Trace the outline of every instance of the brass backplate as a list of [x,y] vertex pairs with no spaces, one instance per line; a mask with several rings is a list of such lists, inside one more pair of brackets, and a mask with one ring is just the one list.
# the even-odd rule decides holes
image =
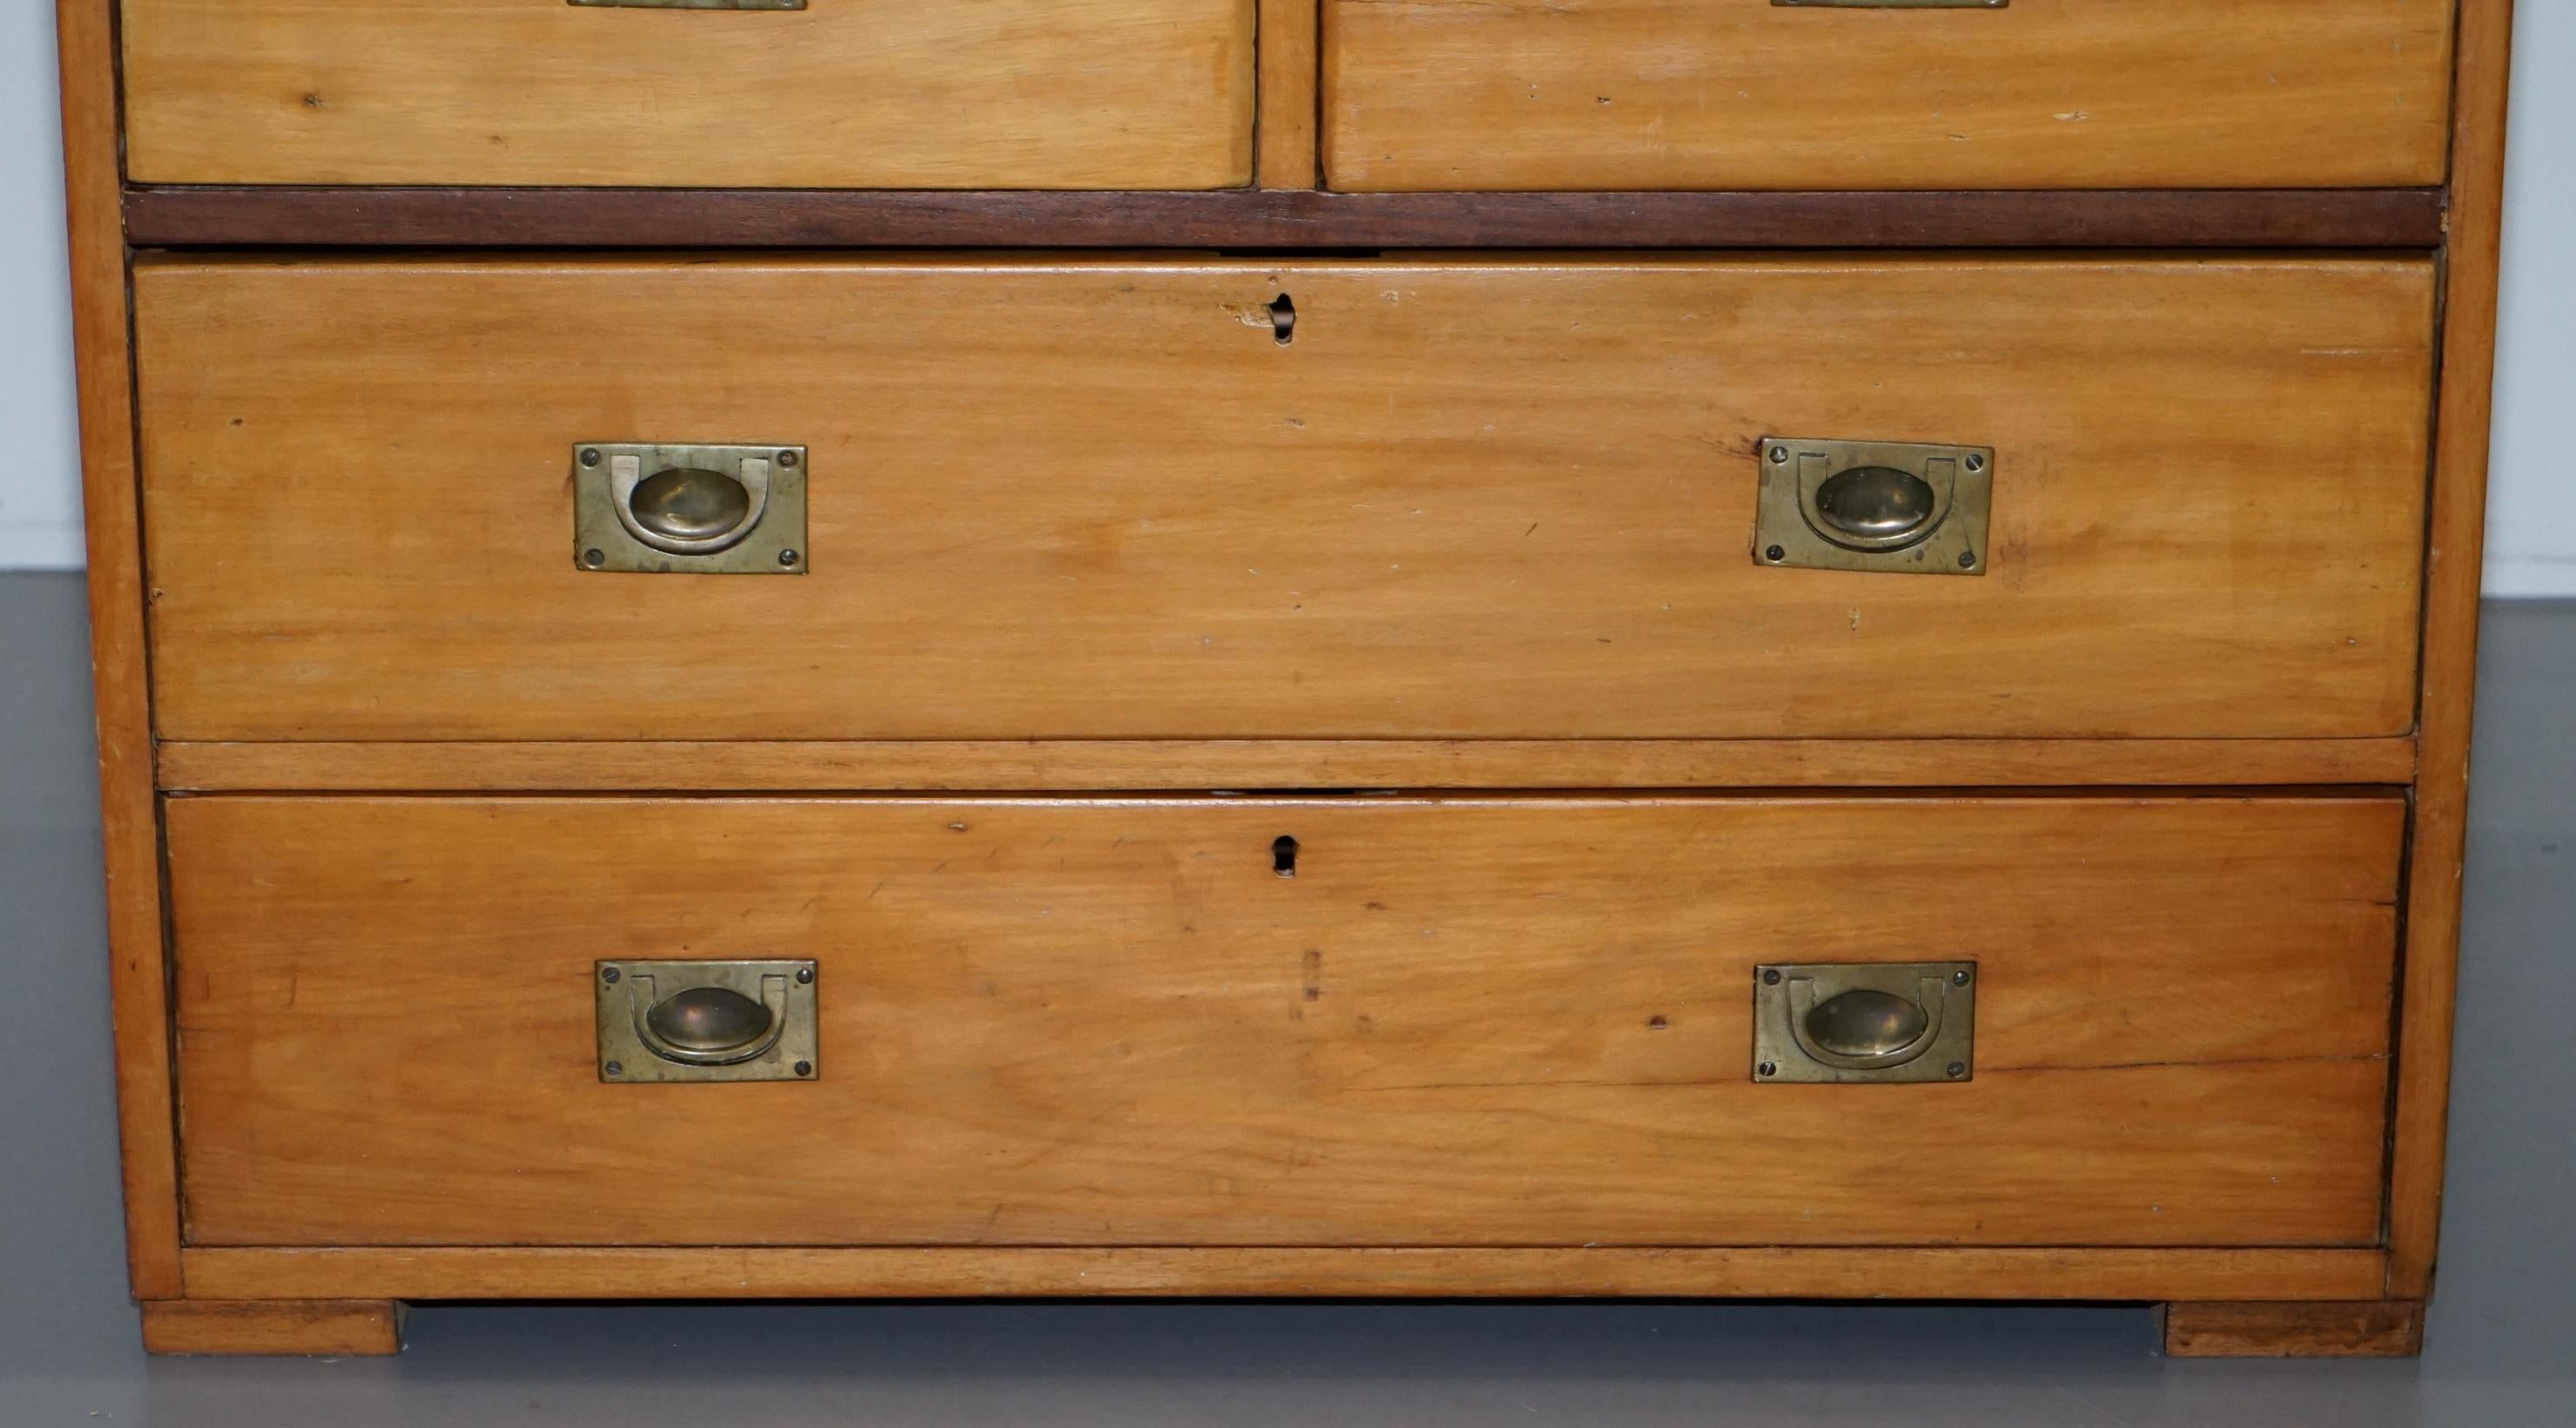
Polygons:
[[[806,574],[812,562],[807,543],[807,452],[803,446],[766,444],[669,444],[603,442],[575,442],[571,451],[575,514],[573,557],[576,570],[595,573]],[[718,549],[691,554],[654,548],[631,527],[632,509],[620,514],[621,490],[630,501],[639,483],[665,472],[712,472],[742,480],[750,472],[762,488],[756,518],[738,539]]]
[[[1909,443],[1768,437],[1758,445],[1759,495],[1752,547],[1755,564],[1766,566],[1931,575],[1984,575],[1989,567],[1988,534],[1996,456],[1992,448]],[[1818,495],[1838,476],[1893,471],[1920,483],[1929,492],[1930,516],[1897,543],[1868,548],[1847,533],[1835,532],[1819,513]]]
[[[1754,969],[1754,1080],[1758,1083],[1894,1083],[1963,1082],[1974,1078],[1974,1018],[1978,971],[1973,961],[1874,964],[1767,964]],[[1892,1036],[1886,1053],[1872,1056],[1870,1048],[1845,1045],[1838,1056],[1832,1035],[1835,1022],[1871,1024],[1866,1013],[1884,1009],[1899,1034],[1910,1027],[1902,1014],[1907,1007],[1921,1020],[1919,1037]],[[1836,1008],[1859,1008],[1863,1015],[1837,1019]]]
[[[597,1063],[600,1081],[612,1083],[724,1082],[815,1080],[819,1075],[817,1023],[819,983],[817,963],[808,960],[685,961],[636,960],[597,963],[592,975],[596,998]],[[714,1060],[678,1061],[655,1045],[673,1045],[657,1033],[653,1010],[689,993],[721,1000],[726,994],[760,1005],[775,1020],[759,1022],[764,1034],[746,1047],[757,1054],[716,1051],[697,1052]]]

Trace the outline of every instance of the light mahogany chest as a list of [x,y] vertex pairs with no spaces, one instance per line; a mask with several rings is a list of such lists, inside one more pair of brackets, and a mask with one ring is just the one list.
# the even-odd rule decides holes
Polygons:
[[1841,3],[1752,0],[741,0],[719,3],[60,0],[131,1270],[149,1344],[174,1352],[392,1352],[405,1299],[1162,1295],[2086,1299],[2165,1304],[2175,1353],[2411,1353],[2433,1283],[2464,804],[2509,20],[2506,0]]

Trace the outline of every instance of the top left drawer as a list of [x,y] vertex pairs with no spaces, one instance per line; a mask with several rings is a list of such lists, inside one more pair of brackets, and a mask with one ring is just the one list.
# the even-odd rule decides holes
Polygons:
[[1254,0],[810,0],[799,10],[705,8],[722,0],[615,5],[545,0],[123,0],[122,37],[130,179],[151,183],[920,188],[1223,188],[1250,180]]

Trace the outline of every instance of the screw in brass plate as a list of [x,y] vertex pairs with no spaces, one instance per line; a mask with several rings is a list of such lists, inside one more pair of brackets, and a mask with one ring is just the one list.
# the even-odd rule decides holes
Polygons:
[[603,1071],[607,1076],[614,1077],[622,1075],[622,1063],[613,1060],[604,1064]]
[[781,550],[777,558],[780,565],[784,567],[791,567],[797,564],[800,556],[798,551],[792,548]]
[[807,1061],[800,1061],[795,1063],[794,1070],[799,1077],[810,1077],[813,1073],[812,1063]]
[[1972,473],[1982,471],[1985,465],[1985,459],[1981,454],[1971,453],[1965,457],[1965,468]]
[[1769,458],[1773,464],[1785,464],[1789,458],[1788,449],[1782,446],[1775,446],[1770,450]]
[[776,457],[777,463],[782,467],[791,469],[797,466],[800,458],[794,450],[781,450]]
[[1760,974],[1765,985],[1778,985],[1782,979],[1782,975],[1777,969],[1766,969]]
[[622,974],[619,968],[612,966],[602,969],[601,976],[603,981],[613,984],[619,981]]
[[1958,557],[1958,564],[1963,568],[1971,568],[1976,564],[1977,556],[1973,550],[1964,550]]
[[809,984],[813,982],[815,974],[813,968],[800,968],[795,975],[795,980],[800,984]]
[[597,568],[603,565],[606,557],[603,550],[596,548],[591,548],[584,551],[582,558],[584,565],[593,568]]
[[586,448],[580,451],[579,460],[584,467],[594,467],[598,465],[602,458],[601,452],[595,448]]
[[1964,1062],[1952,1062],[1946,1067],[1948,1076],[1954,1079],[1965,1078],[1968,1068]]
[[1957,986],[1966,986],[1971,979],[1971,975],[1968,971],[1963,970],[1952,973],[1952,983]]
[[1768,547],[1764,553],[1766,559],[1775,562],[1783,560],[1786,553],[1784,547],[1775,544]]
[[1761,1077],[1771,1077],[1777,1075],[1777,1066],[1770,1062],[1763,1062],[1757,1068],[1757,1074]]

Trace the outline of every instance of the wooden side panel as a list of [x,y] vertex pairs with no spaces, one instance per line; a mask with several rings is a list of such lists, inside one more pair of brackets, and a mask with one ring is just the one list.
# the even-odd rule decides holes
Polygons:
[[2412,1357],[2422,1350],[2425,1305],[2420,1301],[2368,1301],[2350,1302],[2173,1303],[2165,1308],[2164,1349],[2169,1356],[2199,1358],[2315,1358]]
[[2391,1297],[2417,1300],[2431,1293],[2440,1215],[2454,1014],[2496,331],[2512,9],[2510,0],[2462,0],[2460,105],[2453,157],[2452,238],[2446,261],[2446,295],[2429,542],[2421,703],[2422,755],[2412,838],[2390,1209]]
[[1326,0],[1325,168],[1330,186],[1351,190],[1676,189],[1883,189],[2388,186],[2438,182],[2444,170],[2453,0],[2186,0],[2104,5],[2096,0],[2014,0],[2007,10],[1782,8],[1760,0]]
[[250,1356],[391,1356],[401,1350],[402,1305],[393,1302],[353,1300],[147,1301],[141,1306],[144,1344],[151,1353]]
[[1255,0],[820,0],[801,12],[604,8],[541,0],[123,0],[123,28],[130,172],[137,181],[178,183],[579,185],[948,188],[1215,188],[1247,183],[1251,172]]
[[[188,740],[1294,738],[2373,737],[2412,730],[2433,291],[2430,263],[2401,258],[2074,260],[1883,258],[1256,264],[805,262],[164,262],[137,272],[161,734]],[[810,576],[602,576],[575,569],[568,474],[575,441],[752,439],[810,447]],[[1757,567],[1748,548],[1764,434],[1971,442],[1998,448],[1989,576],[1927,577]],[[1293,298],[1293,341],[1278,341],[1270,303]]]
[[1275,190],[1314,189],[1318,178],[1319,0],[1260,0],[1259,69],[1260,82],[1257,129],[1257,181],[1260,188]]
[[[1215,801],[205,798],[174,801],[171,811],[190,1239],[198,1245],[1847,1245],[2370,1246],[2378,1240],[2400,805],[2395,799],[1235,800]],[[805,956],[821,963],[817,1080],[699,1087],[602,1084],[596,1069],[591,975],[600,958]],[[1753,1085],[1750,978],[1757,962],[1929,959],[1981,964],[1974,1079],[1906,1088]],[[1299,840],[1293,878],[1274,872],[1273,839]]]
[[126,254],[121,223],[112,20],[108,0],[61,0],[57,7],[79,424],[87,525],[87,562],[101,783],[110,973],[129,1274],[136,1295],[167,1298],[181,1291],[178,1206],[157,808],[129,339]]
[[190,1280],[214,1293],[243,1298],[361,1292],[421,1299],[879,1298],[1259,1296],[1428,1298],[1557,1296],[2153,1300],[2186,1294],[2229,1294],[2249,1301],[2368,1294],[2382,1277],[2384,1255],[2368,1250],[1777,1248],[1632,1249],[1040,1248],[966,1246],[942,1248],[603,1249],[599,1248],[194,1249],[184,1252]]

